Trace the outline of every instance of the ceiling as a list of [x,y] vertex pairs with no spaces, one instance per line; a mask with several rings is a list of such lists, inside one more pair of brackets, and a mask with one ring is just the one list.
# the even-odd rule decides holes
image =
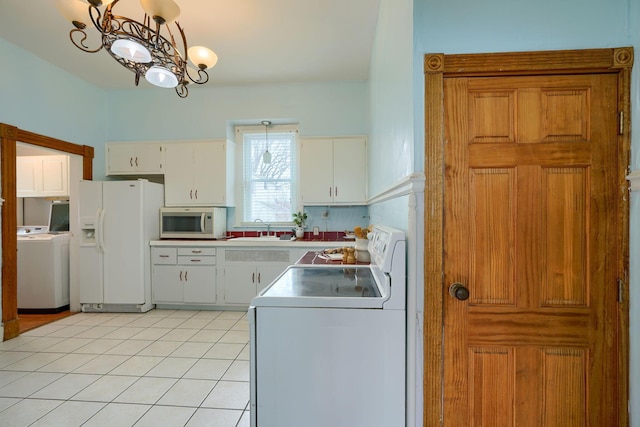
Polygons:
[[[377,20],[380,0],[176,0],[181,9],[181,15],[177,20],[184,29],[189,45],[204,45],[216,52],[219,58],[217,65],[209,71],[210,77],[209,85],[247,85],[292,82],[361,81],[368,80],[370,58]],[[134,74],[118,64],[107,52],[85,53],[73,46],[69,38],[69,31],[74,27],[60,15],[55,6],[55,0],[0,0],[0,36],[14,44],[94,85],[107,89],[134,88]],[[115,14],[129,17],[141,21],[144,13],[138,0],[120,0],[113,10]],[[96,30],[91,32],[93,42],[98,41]],[[140,86],[152,86],[141,78]]]

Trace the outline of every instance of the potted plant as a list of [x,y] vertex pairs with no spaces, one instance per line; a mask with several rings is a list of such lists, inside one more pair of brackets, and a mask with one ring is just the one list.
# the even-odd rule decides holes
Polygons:
[[304,235],[304,229],[306,225],[306,221],[308,216],[306,212],[302,212],[298,211],[298,212],[292,214],[293,218],[293,222],[296,224],[296,228],[295,233],[297,238],[302,238]]

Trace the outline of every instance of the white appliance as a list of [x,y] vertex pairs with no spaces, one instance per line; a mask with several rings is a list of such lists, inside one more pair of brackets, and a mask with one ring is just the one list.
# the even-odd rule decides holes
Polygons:
[[202,207],[167,207],[160,210],[160,237],[163,239],[217,239],[226,237],[226,208]]
[[406,240],[403,232],[377,225],[371,233],[368,249],[371,255],[371,265],[295,265],[289,267],[252,301],[248,314],[250,329],[251,424],[255,427],[315,427],[338,426],[361,427],[397,427],[406,425]]
[[164,205],[164,189],[162,184],[152,183],[146,180],[131,180],[127,181],[81,181],[79,189],[79,224],[81,231],[78,253],[79,265],[79,293],[82,312],[146,312],[153,308],[151,301],[151,270],[149,241],[158,239],[159,233],[159,209]]
[[53,234],[47,233],[49,226],[19,226],[17,234],[17,292],[18,312],[23,313],[51,313],[63,311],[69,308],[69,233]]

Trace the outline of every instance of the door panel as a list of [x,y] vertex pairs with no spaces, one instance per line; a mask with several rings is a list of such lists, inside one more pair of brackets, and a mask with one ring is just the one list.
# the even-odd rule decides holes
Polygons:
[[[444,78],[445,109],[444,318],[444,426],[551,426],[618,425],[617,402],[618,345],[616,332],[618,244],[616,232],[618,213],[617,169],[617,78],[610,74],[568,76]],[[469,288],[469,299],[463,301],[450,296],[448,287],[457,281]]]
[[104,247],[104,303],[109,304],[145,304],[144,282],[145,278],[145,255],[143,239],[143,216],[142,212],[143,200],[142,181],[108,181],[103,184],[104,216],[104,227],[103,231]]

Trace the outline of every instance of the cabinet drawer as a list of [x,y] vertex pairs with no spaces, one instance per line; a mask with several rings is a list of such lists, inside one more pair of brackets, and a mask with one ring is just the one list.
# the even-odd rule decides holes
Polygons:
[[215,256],[198,256],[194,255],[190,256],[184,255],[182,256],[178,256],[178,264],[183,265],[215,265]]
[[216,248],[196,247],[182,247],[178,249],[178,256],[189,256],[193,255],[198,256],[216,256]]
[[176,248],[170,248],[159,247],[155,248],[152,248],[152,264],[176,264],[177,260],[177,253]]

